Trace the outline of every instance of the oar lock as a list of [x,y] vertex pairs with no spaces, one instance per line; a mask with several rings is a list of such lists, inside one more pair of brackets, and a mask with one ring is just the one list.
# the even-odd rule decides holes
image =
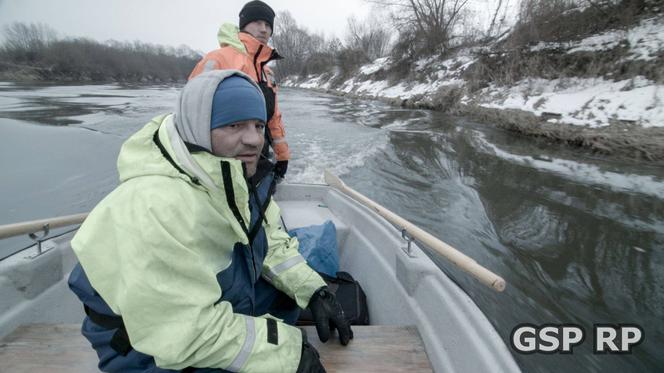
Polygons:
[[401,234],[402,238],[406,241],[407,245],[406,247],[402,247],[402,249],[410,258],[414,258],[417,256],[413,253],[411,245],[414,240],[414,238],[409,234],[405,228],[401,228]]
[[41,255],[54,247],[49,247],[43,250],[42,246],[42,242],[48,239],[47,237],[50,231],[50,225],[47,223],[42,226],[41,232],[44,233],[40,236],[36,236],[39,231],[30,233],[28,235],[32,240],[37,242],[37,253],[33,256],[30,257],[31,260]]

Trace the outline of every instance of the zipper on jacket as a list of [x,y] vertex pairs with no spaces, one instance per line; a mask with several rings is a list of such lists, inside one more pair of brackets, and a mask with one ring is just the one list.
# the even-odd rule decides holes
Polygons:
[[[247,238],[248,244],[247,243],[251,259],[252,284],[255,281],[257,272],[252,242],[247,226],[240,212],[236,203],[230,167],[230,163],[226,161],[221,161],[221,166],[222,176],[225,192],[227,203],[237,221],[240,223],[241,227]],[[255,300],[251,302],[251,310],[253,316],[255,312]],[[247,182],[245,175],[246,175],[246,169],[244,163],[242,164],[243,172],[243,179]],[[249,190],[249,185],[247,185],[247,189]]]
[[[261,72],[260,74],[258,68],[257,63],[259,62],[257,61],[263,48],[263,44],[261,44],[258,49],[254,57],[254,59],[253,63],[256,73],[257,78],[259,83],[263,81]],[[261,70],[262,70],[262,66],[261,65]]]
[[266,64],[273,60],[278,60],[284,58],[281,56],[273,49],[270,56],[266,61],[262,62],[260,68],[262,73],[264,74],[264,69]]
[[245,221],[240,212],[236,203],[230,167],[230,163],[226,161],[221,161],[221,166],[222,176],[225,192],[227,203],[237,221],[239,222],[243,231],[247,237],[248,242],[249,240],[249,232],[246,225]]
[[[249,203],[250,219],[249,226],[252,230],[248,232],[248,236],[249,248],[250,253],[252,262],[252,281],[255,281],[258,270],[257,271],[256,265],[253,246],[254,237],[255,235],[251,232],[254,230],[251,226],[251,213],[252,215],[251,206],[251,184],[248,180],[246,176],[246,164],[242,163],[243,174],[243,178],[248,191],[249,197]],[[252,315],[254,312],[254,306],[252,302]],[[256,223],[260,223],[259,219]]]
[[[256,278],[256,265],[253,250],[253,245],[249,241],[248,248],[250,253],[252,264],[252,274],[251,272],[252,278],[252,287],[256,288],[255,287],[254,285],[255,283],[254,282]],[[256,317],[255,312],[255,299],[253,299],[251,303],[251,315]]]

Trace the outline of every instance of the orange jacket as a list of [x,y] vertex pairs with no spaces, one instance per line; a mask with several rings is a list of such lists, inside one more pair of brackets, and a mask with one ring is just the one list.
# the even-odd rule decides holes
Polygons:
[[276,84],[271,70],[266,65],[270,60],[281,58],[272,48],[260,42],[248,33],[238,31],[237,26],[226,24],[221,27],[218,33],[220,48],[210,52],[196,65],[189,77],[190,79],[203,72],[216,69],[237,69],[249,75],[259,84],[264,83],[274,94],[274,113],[267,124],[272,141],[272,146],[277,161],[290,160],[290,150],[285,138],[285,130],[280,111],[276,100],[277,90]]

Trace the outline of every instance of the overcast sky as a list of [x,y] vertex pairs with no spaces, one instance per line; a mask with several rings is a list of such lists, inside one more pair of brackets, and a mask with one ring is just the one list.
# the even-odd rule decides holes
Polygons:
[[[248,0],[0,0],[0,31],[11,22],[42,23],[49,25],[58,32],[58,37],[89,37],[102,42],[111,39],[122,41],[140,40],[144,42],[174,46],[187,45],[200,52],[206,52],[218,47],[216,35],[219,26],[226,21],[237,24],[239,11]],[[365,0],[265,0],[276,12],[288,10],[299,25],[313,32],[324,32],[327,36],[335,35],[343,39],[348,16],[354,15],[360,20],[377,11]],[[465,9],[474,12],[467,20],[480,26],[489,24],[497,0],[469,0]],[[502,0],[508,18],[513,18],[520,0]],[[376,18],[390,22],[389,17],[383,15]]]
[[[239,11],[248,0],[49,0],[0,0],[0,29],[13,22],[43,22],[58,31],[58,36],[85,36],[101,41],[112,39],[123,41],[141,40],[145,42],[175,46],[186,44],[196,50],[205,52],[217,48],[216,32],[222,22],[232,22],[237,24]],[[284,10],[290,11],[298,24],[312,31],[320,31],[342,37],[347,17],[353,14],[362,19],[369,13],[370,5],[361,0],[265,0],[277,12]]]

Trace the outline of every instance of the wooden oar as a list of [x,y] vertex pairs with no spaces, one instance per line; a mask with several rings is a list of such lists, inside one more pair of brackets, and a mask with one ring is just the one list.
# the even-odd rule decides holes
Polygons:
[[46,225],[49,229],[53,229],[66,226],[78,224],[82,223],[88,215],[88,213],[80,213],[82,214],[71,215],[52,218],[4,225],[0,226],[0,239],[6,238],[19,235],[33,233],[43,230]]
[[327,170],[324,170],[324,178],[327,184],[350,196],[357,201],[368,207],[393,224],[405,230],[411,236],[424,244],[447,259],[455,265],[473,276],[487,286],[492,288],[501,293],[506,287],[506,283],[504,279],[479,264],[473,259],[460,252],[451,246],[443,242],[415,225],[404,219],[358,192],[348,187],[336,176]]

